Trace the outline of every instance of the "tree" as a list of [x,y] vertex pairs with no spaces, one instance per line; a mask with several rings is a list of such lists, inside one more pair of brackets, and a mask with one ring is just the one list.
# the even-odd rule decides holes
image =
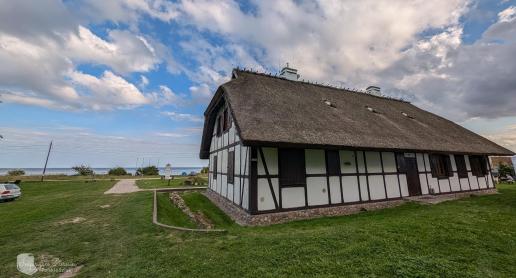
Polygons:
[[147,166],[149,167],[138,168],[136,171],[136,175],[159,175],[159,169],[155,166]]
[[21,176],[25,175],[25,171],[21,169],[15,169],[8,171],[7,175],[10,176]]
[[509,176],[514,176],[515,172],[514,171],[514,167],[506,164],[500,164],[498,168],[498,172],[500,177],[505,177],[511,175]]
[[116,167],[114,168],[113,168],[108,171],[108,175],[120,176],[127,175],[128,175],[127,171],[122,167]]
[[207,167],[203,167],[200,172],[202,174],[207,174],[209,172],[209,168]]
[[94,171],[91,168],[91,167],[84,165],[78,165],[71,168],[79,175],[84,176],[94,175]]

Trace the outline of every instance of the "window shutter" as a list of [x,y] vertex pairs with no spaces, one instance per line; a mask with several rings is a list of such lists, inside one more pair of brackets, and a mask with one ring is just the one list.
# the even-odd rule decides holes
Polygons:
[[445,156],[445,160],[447,175],[450,177],[454,176],[453,175],[453,169],[451,163],[450,155],[445,155],[444,158]]
[[279,157],[279,175],[280,185],[285,186],[300,186],[306,184],[306,173],[305,164],[304,149],[279,149],[278,153]]
[[228,167],[227,172],[228,170],[228,183],[234,184],[234,165],[235,155],[234,151],[230,151],[228,157]]
[[406,172],[406,167],[404,155],[403,153],[396,153],[396,157],[397,165],[398,169],[397,170],[402,173]]
[[436,170],[438,162],[437,160],[438,160],[436,156],[434,155],[430,155],[430,165],[432,177],[437,177],[437,172]]
[[217,159],[218,161],[217,157],[218,158],[216,154],[214,157],[213,166],[213,170],[212,175],[213,173],[213,179],[217,179]]
[[327,174],[331,176],[336,176],[341,174],[340,167],[340,162],[339,151],[329,150],[327,151],[326,152],[326,162]]

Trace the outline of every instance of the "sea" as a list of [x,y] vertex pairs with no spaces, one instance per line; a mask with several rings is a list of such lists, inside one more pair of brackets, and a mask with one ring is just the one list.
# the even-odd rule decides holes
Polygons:
[[[8,171],[15,169],[21,169],[25,171],[25,175],[30,175],[28,176],[37,175],[41,175],[43,171],[43,168],[0,168],[0,175],[6,175]],[[201,171],[202,167],[172,167],[172,175],[180,175],[185,174],[198,173]],[[45,175],[74,175],[77,173],[73,169],[69,168],[47,168]],[[92,168],[95,174],[107,174],[110,168]],[[132,167],[124,167],[128,173],[134,174],[136,172],[136,168]],[[159,167],[160,174],[165,174],[165,167]]]

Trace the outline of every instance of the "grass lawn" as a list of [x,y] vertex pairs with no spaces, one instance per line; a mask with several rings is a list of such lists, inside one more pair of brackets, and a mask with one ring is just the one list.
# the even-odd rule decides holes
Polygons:
[[[142,192],[120,195],[102,195],[113,183],[109,181],[90,183],[75,181],[69,182],[22,183],[23,197],[17,201],[0,204],[0,242],[2,246],[0,272],[3,277],[22,276],[16,269],[16,255],[20,253],[34,253],[37,262],[43,258],[57,258],[68,264],[84,265],[80,273],[85,277],[149,277],[277,277],[281,276],[298,277],[324,276],[335,277],[363,276],[378,277],[516,277],[516,185],[503,185],[498,188],[501,194],[463,199],[431,206],[411,203],[395,208],[348,216],[302,221],[265,227],[250,228],[227,224],[228,234],[204,234],[177,232],[152,225],[152,192]],[[205,206],[198,195],[184,197],[193,208]],[[35,273],[36,277],[49,273]]]
[[[179,176],[174,176],[174,179],[170,180],[170,186],[169,184],[169,180],[155,179],[145,179],[137,180],[136,182],[138,187],[142,188],[143,189],[166,188],[171,187],[180,187],[185,186],[184,183],[189,177]],[[198,186],[206,186],[208,182],[207,177],[201,176],[199,176],[201,181],[205,185],[196,185]]]
[[[119,176],[109,175],[95,175],[94,177],[90,176],[70,175],[45,175],[44,180],[52,181],[59,180],[75,180],[79,181],[94,180],[112,180],[129,179],[140,178],[133,176],[129,175]],[[37,175],[27,176],[16,176],[0,175],[0,182],[15,181],[15,180],[28,181],[40,181],[42,177]],[[145,176],[145,178],[158,178],[161,176]]]

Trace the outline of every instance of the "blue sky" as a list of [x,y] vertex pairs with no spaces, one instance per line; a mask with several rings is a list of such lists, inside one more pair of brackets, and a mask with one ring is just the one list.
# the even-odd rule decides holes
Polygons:
[[50,167],[67,167],[82,163],[97,167],[134,166],[137,160],[179,166],[203,166],[208,162],[197,159],[203,122],[203,112],[217,86],[228,80],[232,68],[237,66],[251,68],[261,71],[276,72],[287,62],[299,70],[301,78],[356,88],[379,85],[384,94],[411,100],[415,105],[448,118],[509,148],[516,151],[516,84],[513,77],[516,70],[516,1],[485,1],[463,0],[435,1],[341,1],[333,4],[328,1],[162,1],[158,0],[104,1],[16,1],[0,0],[0,64],[0,133],[0,168],[42,167],[48,142],[53,140],[55,148],[50,160]]

